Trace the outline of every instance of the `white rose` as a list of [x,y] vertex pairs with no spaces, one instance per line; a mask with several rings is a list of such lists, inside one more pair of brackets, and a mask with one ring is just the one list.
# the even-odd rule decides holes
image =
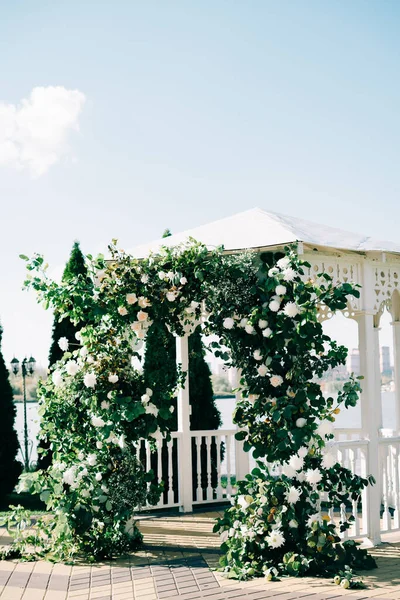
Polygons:
[[104,410],[108,410],[110,407],[110,403],[106,401],[102,401],[101,404],[101,408]]
[[258,374],[263,377],[265,377],[266,376],[268,372],[268,367],[267,369],[266,365],[262,364],[257,369]]
[[333,434],[333,425],[330,421],[326,420],[324,420],[318,424],[318,426],[315,432],[318,435],[323,438],[327,437]]
[[91,495],[90,494],[89,490],[85,489],[84,488],[81,492],[81,496],[85,498],[87,498]]
[[277,274],[279,273],[279,269],[275,267],[274,267],[270,269],[269,268],[268,275],[269,277],[273,277]]
[[180,284],[183,285],[187,284],[187,280],[186,277],[181,277],[180,280]]
[[251,324],[247,323],[245,327],[245,331],[249,334],[254,334],[255,332],[254,328]]
[[152,305],[149,299],[143,296],[140,296],[138,302],[140,307],[142,308],[146,308]]
[[54,387],[59,387],[62,385],[63,381],[62,375],[60,371],[58,370],[57,370],[53,372],[51,376],[53,384],[56,386]]
[[141,322],[140,324],[137,320],[136,322],[133,322],[130,326],[133,331],[137,333],[137,332],[141,331],[142,327]]
[[149,276],[147,274],[143,274],[141,277],[141,281],[142,283],[147,284],[149,280]]
[[273,312],[278,312],[280,308],[280,304],[278,301],[274,300],[272,300],[269,304],[269,309]]
[[239,325],[240,327],[245,328],[248,322],[248,319],[244,317],[240,320]]
[[94,416],[91,417],[91,422],[94,427],[102,427],[105,425],[105,421],[100,417]]
[[148,314],[142,310],[137,313],[137,319],[139,322],[143,322],[147,320],[148,318]]
[[176,297],[176,294],[177,293],[169,291],[171,292],[167,292],[166,297],[169,302],[171,302],[175,301]]
[[326,469],[329,469],[333,467],[336,463],[336,459],[334,455],[330,453],[328,453],[324,455],[322,459],[322,467]]
[[235,322],[233,318],[229,317],[227,318],[225,318],[223,322],[223,326],[224,328],[229,330],[233,328],[235,324]]
[[146,393],[150,398],[153,394],[153,390],[150,388],[146,388]]
[[142,403],[146,404],[150,401],[150,397],[149,394],[146,393],[141,396],[141,399]]
[[283,384],[283,379],[281,376],[277,375],[273,375],[270,379],[270,382],[273,387],[278,387]]
[[66,363],[65,368],[68,375],[73,376],[79,371],[79,366],[76,361],[72,360],[71,360]]
[[298,522],[295,520],[293,519],[289,521],[289,527],[294,528],[298,528]]
[[82,335],[81,331],[79,331],[75,333],[75,337],[80,343],[82,340]]
[[264,329],[262,334],[265,338],[269,338],[272,334],[272,330],[271,329],[267,327],[268,328]]
[[95,454],[89,454],[86,459],[88,464],[91,466],[95,466],[97,462],[97,455]]
[[153,404],[152,403],[148,403],[146,406],[146,413],[149,414],[154,415],[156,418],[158,415],[159,409]]
[[304,418],[298,418],[296,421],[296,426],[299,428],[301,428],[305,426],[307,422],[308,421]]
[[69,485],[71,485],[75,482],[76,476],[76,466],[73,466],[68,469],[64,471],[62,478],[63,482]]
[[257,349],[253,352],[253,356],[256,361],[260,361],[263,358],[260,350],[258,349]]
[[93,388],[96,386],[97,380],[96,374],[92,372],[85,374],[84,379],[84,385],[88,388]]
[[277,266],[281,269],[286,269],[290,264],[290,260],[288,257],[284,257],[277,261]]
[[297,454],[298,454],[299,457],[304,458],[308,453],[308,448],[304,446],[299,449]]
[[128,304],[132,305],[136,303],[137,301],[137,297],[135,293],[128,293],[126,296],[126,300]]
[[99,441],[97,441],[96,444],[97,449],[102,449],[103,445],[103,442]]
[[58,344],[61,350],[65,352],[67,351],[69,346],[69,342],[67,338],[66,337],[62,337],[58,340]]
[[85,358],[87,356],[88,352],[88,350],[86,346],[84,346],[80,349],[79,354],[82,358]]
[[287,288],[286,287],[282,285],[278,285],[275,290],[275,292],[278,296],[282,296],[286,294],[287,290]]
[[126,308],[127,307],[121,306],[119,307],[118,308],[118,313],[122,316],[124,316],[128,314],[128,312]]
[[110,374],[108,378],[108,381],[111,383],[117,383],[119,379],[118,375],[114,374]]
[[264,320],[265,319],[260,319],[258,322],[258,326],[260,329],[264,329],[268,327],[268,321]]
[[165,272],[161,271],[158,274],[158,276],[160,280],[164,280],[166,277],[166,276]]
[[101,481],[102,479],[102,474],[98,472],[99,473],[96,473],[95,477],[96,481]]

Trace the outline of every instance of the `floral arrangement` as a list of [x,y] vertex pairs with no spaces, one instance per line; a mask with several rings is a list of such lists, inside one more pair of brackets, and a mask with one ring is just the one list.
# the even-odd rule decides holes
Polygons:
[[[332,569],[373,566],[373,561],[352,542],[341,543],[334,522],[321,510],[321,494],[328,493],[325,510],[358,498],[368,482],[339,466],[329,448],[333,422],[341,406],[355,406],[360,388],[359,381],[350,378],[336,400],[324,398],[316,377],[345,361],[347,351],[324,335],[318,319],[318,307],[323,303],[332,311],[345,309],[348,296],[360,293],[349,282],[334,286],[328,274],[318,275],[316,281],[307,278],[295,248],[286,248],[284,254],[224,254],[221,248],[211,251],[193,240],[185,246],[164,249],[140,262],[117,248],[115,240],[110,247],[111,261],[87,256],[90,279],[79,277],[59,284],[49,279],[43,257],[25,258],[29,274],[25,287],[35,289],[39,301],[76,323],[84,321],[75,349],[60,340],[64,355],[40,389],[41,434],[49,440],[54,458],[49,470],[22,475],[20,487],[38,492],[56,516],[52,527],[47,526],[43,551],[62,559],[83,551],[96,558],[122,553],[140,543],[140,533],[134,524],[127,528],[135,508],[156,503],[161,491],[152,471],[146,474],[135,450],[140,439],[155,441],[160,434],[168,438],[172,401],[177,389],[159,398],[146,386],[141,372],[132,366],[151,322],[162,321],[177,335],[192,331],[202,317],[206,334],[216,334],[221,340],[210,344],[216,355],[241,370],[241,398],[236,407],[235,420],[240,429],[236,436],[259,462],[257,468],[240,483],[232,505],[214,527],[222,536],[221,569],[230,577],[324,574]],[[340,531],[348,529],[352,518],[341,518]],[[186,374],[181,372],[178,385],[183,383]]]

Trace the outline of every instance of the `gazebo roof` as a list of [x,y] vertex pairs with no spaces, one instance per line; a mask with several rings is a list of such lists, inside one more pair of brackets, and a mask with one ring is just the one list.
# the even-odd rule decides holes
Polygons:
[[211,248],[223,245],[226,251],[231,251],[252,248],[263,248],[279,246],[294,242],[302,242],[308,246],[329,248],[359,252],[380,251],[395,253],[400,253],[400,244],[377,240],[368,236],[354,233],[301,219],[263,210],[259,208],[254,208],[192,229],[133,248],[132,254],[140,259],[145,256],[151,251],[156,251],[161,245],[172,246],[187,241],[189,237],[196,239]]

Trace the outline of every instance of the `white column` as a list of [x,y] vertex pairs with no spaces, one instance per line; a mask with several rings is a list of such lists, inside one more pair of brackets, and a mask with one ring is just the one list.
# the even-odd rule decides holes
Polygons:
[[400,435],[400,321],[395,320],[391,323],[392,327],[393,337],[394,359],[394,372],[395,394],[395,422],[393,427],[396,435]]
[[[243,442],[235,439],[235,452],[236,480],[243,480],[250,470],[250,457],[249,453],[244,451],[243,446]],[[241,371],[235,368],[235,383],[233,387],[235,388],[239,387],[240,383]],[[236,404],[241,398],[241,393],[236,391]],[[238,426],[236,426],[236,430],[239,431]]]
[[376,480],[376,485],[368,487],[367,502],[368,529],[370,542],[374,545],[380,543],[380,510],[381,500],[379,464],[379,430],[381,426],[381,397],[379,388],[379,397],[377,397],[377,367],[376,362],[380,360],[377,351],[377,333],[374,326],[374,316],[372,312],[364,311],[357,315],[359,339],[360,367],[360,373],[364,378],[361,382],[362,391],[361,398],[361,412],[363,436],[369,440],[368,449],[368,473],[373,475]]
[[176,350],[177,364],[181,366],[182,371],[186,374],[185,385],[178,391],[177,406],[177,413],[178,433],[180,433],[179,446],[179,460],[178,458],[179,470],[180,500],[180,509],[184,512],[191,512],[193,499],[192,486],[192,451],[190,425],[189,381],[189,367],[188,334],[183,337],[177,337],[176,342]]

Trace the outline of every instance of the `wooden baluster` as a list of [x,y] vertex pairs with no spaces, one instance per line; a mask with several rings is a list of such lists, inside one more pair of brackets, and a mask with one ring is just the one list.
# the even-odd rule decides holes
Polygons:
[[[161,484],[163,482],[162,465],[162,457],[163,439],[161,439],[157,441],[157,476],[158,484]],[[162,491],[158,504],[161,508],[164,504],[163,493]]]
[[396,529],[400,528],[400,463],[400,443],[393,444],[393,477],[394,499],[394,509],[393,524],[393,528]]
[[227,478],[226,495],[228,499],[230,499],[232,495],[231,469],[231,434],[227,434],[226,437],[226,452]]
[[390,531],[391,527],[391,518],[389,508],[389,487],[388,483],[390,462],[389,464],[390,450],[390,446],[386,445],[382,445],[381,451],[383,455],[381,462],[382,470],[382,496],[383,504],[382,527],[383,531]]
[[216,445],[216,459],[217,477],[217,481],[216,496],[219,500],[223,498],[223,492],[221,482],[221,439],[220,435],[217,434],[215,437]]
[[[361,514],[362,528],[361,533],[364,535],[368,535],[368,512],[369,508],[368,499],[368,491],[366,486],[361,493]],[[367,448],[360,448],[361,477],[366,478],[368,474],[367,463]],[[376,483],[379,484],[379,482]]]
[[[355,520],[351,526],[351,535],[354,536],[359,533],[358,514],[358,504],[357,500],[352,500],[352,514]],[[349,450],[349,456],[350,470],[354,475],[356,472],[356,459],[355,452],[351,447]]]

